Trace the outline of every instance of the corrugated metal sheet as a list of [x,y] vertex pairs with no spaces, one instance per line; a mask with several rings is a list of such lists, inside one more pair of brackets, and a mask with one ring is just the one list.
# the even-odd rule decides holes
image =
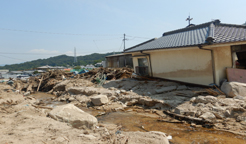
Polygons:
[[192,27],[190,27],[169,32],[163,34],[163,36],[157,39],[151,41],[147,43],[127,49],[126,48],[125,52],[130,52],[141,51],[159,49],[175,48],[182,47],[195,46],[199,44],[206,44],[208,39],[209,38],[213,40],[212,42],[215,43],[236,42],[234,41],[245,41],[246,39],[246,26],[238,25],[221,24],[219,20],[217,20],[199,25]]

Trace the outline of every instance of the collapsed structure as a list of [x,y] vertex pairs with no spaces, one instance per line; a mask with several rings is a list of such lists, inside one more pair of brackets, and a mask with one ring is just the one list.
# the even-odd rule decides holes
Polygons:
[[[219,19],[214,21],[198,25],[194,25],[184,28],[164,33],[160,38],[148,41],[133,47],[129,48],[124,51],[125,54],[131,54],[133,58],[134,71],[142,75],[148,75],[154,77],[158,77],[173,80],[204,85],[215,84],[220,85],[220,82],[227,78],[226,73],[226,68],[237,68],[235,67],[245,68],[246,52],[246,26],[241,25],[227,24],[220,23]],[[239,80],[246,73],[240,71],[241,75],[237,76]]]

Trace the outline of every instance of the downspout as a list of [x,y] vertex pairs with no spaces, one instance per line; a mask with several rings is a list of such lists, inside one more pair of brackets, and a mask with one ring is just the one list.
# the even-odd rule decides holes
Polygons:
[[213,83],[216,84],[215,81],[215,71],[214,58],[213,50],[212,49],[208,49],[202,48],[202,45],[198,45],[199,49],[204,50],[206,50],[211,51],[211,55],[212,65],[213,79]]
[[149,58],[149,62],[151,73],[152,78],[153,77],[153,73],[152,69],[151,60],[150,54],[144,53],[141,51],[140,50],[141,53],[147,55]]

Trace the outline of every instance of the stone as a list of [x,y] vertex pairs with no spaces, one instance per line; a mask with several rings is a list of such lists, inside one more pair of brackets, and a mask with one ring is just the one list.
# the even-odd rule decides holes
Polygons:
[[[128,139],[127,143],[130,144],[151,144],[149,143],[156,144],[169,144],[169,142],[167,136],[166,137],[165,133],[157,131],[142,132],[136,131],[138,132],[122,132],[122,135],[128,138]],[[125,144],[125,141],[124,142]]]
[[188,89],[187,86],[183,85],[181,85],[177,87],[177,90],[184,90]]
[[75,94],[81,94],[85,95],[90,96],[94,94],[97,94],[98,93],[96,88],[90,87],[71,87],[67,89],[68,93],[73,94],[77,95]]
[[63,81],[54,86],[53,90],[56,91],[65,91],[66,84],[67,85],[70,81],[71,80],[67,80]]
[[72,97],[69,97],[68,100],[70,101],[74,101],[76,99]]
[[206,120],[212,120],[216,118],[214,114],[210,112],[207,112],[203,114],[198,118],[202,118]]
[[92,135],[89,135],[81,134],[77,136],[80,137],[84,137],[90,140],[96,139],[96,137]]
[[126,103],[127,106],[131,106],[139,102],[137,101],[139,100],[133,99],[131,101],[127,102]]
[[29,96],[30,94],[30,92],[27,92],[22,95],[26,96]]
[[234,99],[245,100],[246,100],[246,97],[240,96],[238,95],[234,97]]
[[212,113],[217,117],[215,118],[222,119],[224,118],[224,115],[221,113],[215,112]]
[[91,128],[91,129],[95,127],[98,123],[97,118],[89,114],[78,108],[72,104],[65,104],[67,105],[58,106],[54,108],[54,109],[49,112],[49,116],[54,119],[59,121],[66,122],[72,125],[72,127],[77,128]]
[[229,117],[230,115],[231,117],[231,112],[228,110],[225,111],[225,116]]
[[169,87],[164,87],[160,89],[156,89],[155,91],[158,95],[159,94],[166,92],[175,90],[177,87],[175,86],[167,86]]
[[90,97],[92,103],[96,106],[104,105],[104,104],[108,103],[108,97],[105,95],[98,95]]
[[217,98],[213,96],[205,96],[204,98],[207,104],[208,103],[213,103],[217,102]]
[[81,103],[86,103],[90,101],[90,98],[84,95],[80,96],[82,95],[78,95],[74,98],[77,100]]
[[234,97],[239,95],[243,97],[246,97],[246,85],[245,83],[235,82],[224,82],[221,87],[221,90],[229,97]]
[[126,90],[120,90],[121,93],[126,93]]

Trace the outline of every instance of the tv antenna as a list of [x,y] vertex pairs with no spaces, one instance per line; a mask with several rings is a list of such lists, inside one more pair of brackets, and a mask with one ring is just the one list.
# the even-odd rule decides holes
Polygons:
[[190,14],[189,13],[189,17],[185,20],[188,21],[189,26],[190,25],[190,21],[194,19],[192,18],[190,18]]

